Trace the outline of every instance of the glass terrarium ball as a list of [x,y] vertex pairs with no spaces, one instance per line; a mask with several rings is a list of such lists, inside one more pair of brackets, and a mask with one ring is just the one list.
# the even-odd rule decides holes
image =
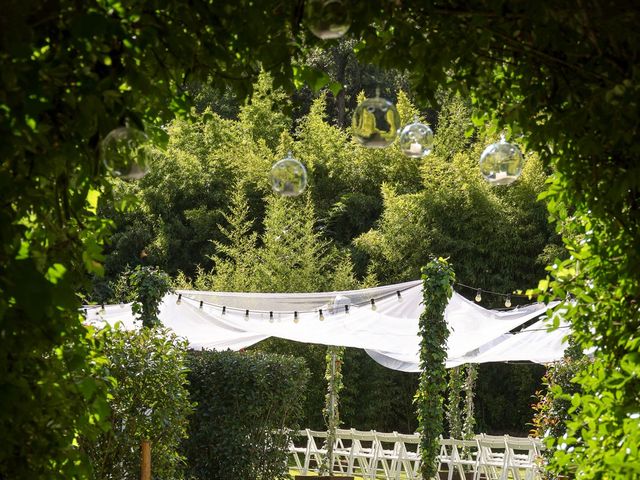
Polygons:
[[292,157],[290,151],[287,157],[275,163],[271,169],[270,180],[273,191],[281,195],[291,197],[300,195],[305,189],[307,185],[307,174],[306,169],[302,163],[296,159]]
[[102,161],[111,175],[125,179],[141,179],[148,171],[150,155],[149,148],[149,139],[145,133],[137,129],[129,127],[120,127],[113,130],[104,138],[100,144],[100,156]]
[[370,148],[384,148],[391,144],[394,140],[400,127],[400,117],[394,104],[384,98],[376,97],[365,100],[359,104],[354,113],[352,119],[352,130],[354,138],[364,146]]
[[351,22],[348,8],[344,0],[307,0],[305,7],[306,23],[313,34],[323,40],[340,38],[350,29]]
[[404,127],[400,134],[399,141],[399,145],[402,151],[406,156],[414,158],[420,158],[430,153],[433,147],[434,137],[433,132],[429,126],[421,123],[416,120],[415,122]]
[[482,152],[480,160],[480,170],[485,179],[492,185],[507,185],[513,183],[520,175],[522,171],[524,160],[523,156],[519,149],[515,144],[507,143],[503,136],[499,142],[490,145]]

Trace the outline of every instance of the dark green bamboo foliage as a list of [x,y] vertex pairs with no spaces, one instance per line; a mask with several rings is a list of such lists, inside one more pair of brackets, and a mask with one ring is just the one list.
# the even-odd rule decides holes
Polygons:
[[443,398],[447,385],[445,366],[446,354],[446,343],[449,333],[444,317],[444,312],[452,292],[452,285],[455,280],[455,272],[445,259],[439,258],[429,262],[422,270],[424,311],[420,317],[419,327],[422,338],[420,352],[421,374],[419,388],[415,398],[421,441],[421,472],[423,478],[432,478],[437,475],[436,457],[439,451],[439,437],[443,431],[443,419],[444,415]]

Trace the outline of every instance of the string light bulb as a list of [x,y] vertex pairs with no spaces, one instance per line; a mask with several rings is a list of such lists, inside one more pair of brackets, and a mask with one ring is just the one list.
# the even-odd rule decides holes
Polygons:
[[509,293],[507,296],[504,304],[506,308],[510,308],[512,304],[511,303],[511,296]]
[[320,321],[324,321],[325,317],[324,319],[323,310],[321,309],[319,309],[319,319]]
[[376,307],[375,299],[372,298],[370,301],[371,307],[372,310],[375,311],[377,310],[377,305]]
[[475,301],[479,303],[482,301],[481,289],[478,289],[476,294],[475,297]]

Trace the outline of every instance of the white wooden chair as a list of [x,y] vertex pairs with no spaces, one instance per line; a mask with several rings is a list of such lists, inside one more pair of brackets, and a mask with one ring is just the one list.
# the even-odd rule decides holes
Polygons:
[[534,480],[537,476],[537,466],[535,462],[537,455],[537,449],[533,438],[522,438],[510,437],[505,435],[506,451],[506,468],[511,474],[512,480]]
[[300,430],[290,433],[289,452],[294,461],[296,469],[300,471],[303,475],[307,473],[304,466],[308,447],[308,438],[306,430]]
[[307,437],[308,435],[307,451],[305,457],[305,461],[303,469],[304,472],[309,472],[313,461],[315,464],[313,469],[317,471],[322,464],[327,454],[327,451],[324,446],[327,436],[327,431],[317,431],[306,429]]
[[336,429],[336,441],[333,454],[334,459],[333,461],[334,465],[332,471],[347,474],[353,474],[354,460],[355,462],[353,436],[354,429]]
[[360,471],[358,474],[364,478],[375,479],[376,475],[377,454],[376,441],[374,431],[360,431],[354,430],[352,432],[353,438],[352,442],[354,463],[354,468],[357,466]]
[[419,434],[406,434],[396,433],[400,448],[402,453],[398,463],[400,476],[404,472],[405,478],[409,480],[417,480],[421,478],[420,469],[421,460],[420,453],[420,438]]
[[454,447],[455,453],[453,465],[458,473],[460,479],[466,479],[466,473],[471,472],[475,475],[478,468],[479,456],[479,449],[477,439],[469,440],[457,440],[456,438]]
[[505,437],[500,436],[479,435],[476,439],[478,444],[479,452],[478,467],[474,475],[474,480],[479,480],[482,478],[489,480],[507,480],[508,471],[506,467],[506,463],[507,459]]
[[457,456],[455,439],[449,438],[443,438],[441,435],[439,440],[440,446],[440,450],[437,457],[438,463],[438,474],[447,472],[447,479],[452,480],[455,467],[455,461]]
[[383,475],[388,480],[399,480],[400,476],[401,457],[403,453],[397,436],[397,432],[389,433],[373,432],[376,440],[376,455],[375,462],[376,476]]

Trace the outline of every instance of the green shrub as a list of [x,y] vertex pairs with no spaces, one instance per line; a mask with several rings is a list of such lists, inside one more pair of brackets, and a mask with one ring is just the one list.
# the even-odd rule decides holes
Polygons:
[[176,479],[182,476],[184,459],[179,452],[179,443],[186,434],[189,415],[193,409],[186,386],[186,343],[164,328],[143,328],[138,331],[128,331],[107,327],[98,333],[103,352],[108,359],[106,373],[114,378],[115,382],[110,392],[111,429],[92,441],[84,440],[83,445],[92,460],[95,479],[138,479],[140,472],[140,446],[143,438],[151,441],[152,468],[154,479]]
[[286,454],[289,438],[286,428],[296,429],[302,412],[309,372],[302,359],[258,352],[214,352],[202,351],[189,354],[189,389],[192,397],[198,404],[190,420],[189,437],[184,443],[184,452],[186,456],[190,475],[197,479],[270,480],[286,477]]

